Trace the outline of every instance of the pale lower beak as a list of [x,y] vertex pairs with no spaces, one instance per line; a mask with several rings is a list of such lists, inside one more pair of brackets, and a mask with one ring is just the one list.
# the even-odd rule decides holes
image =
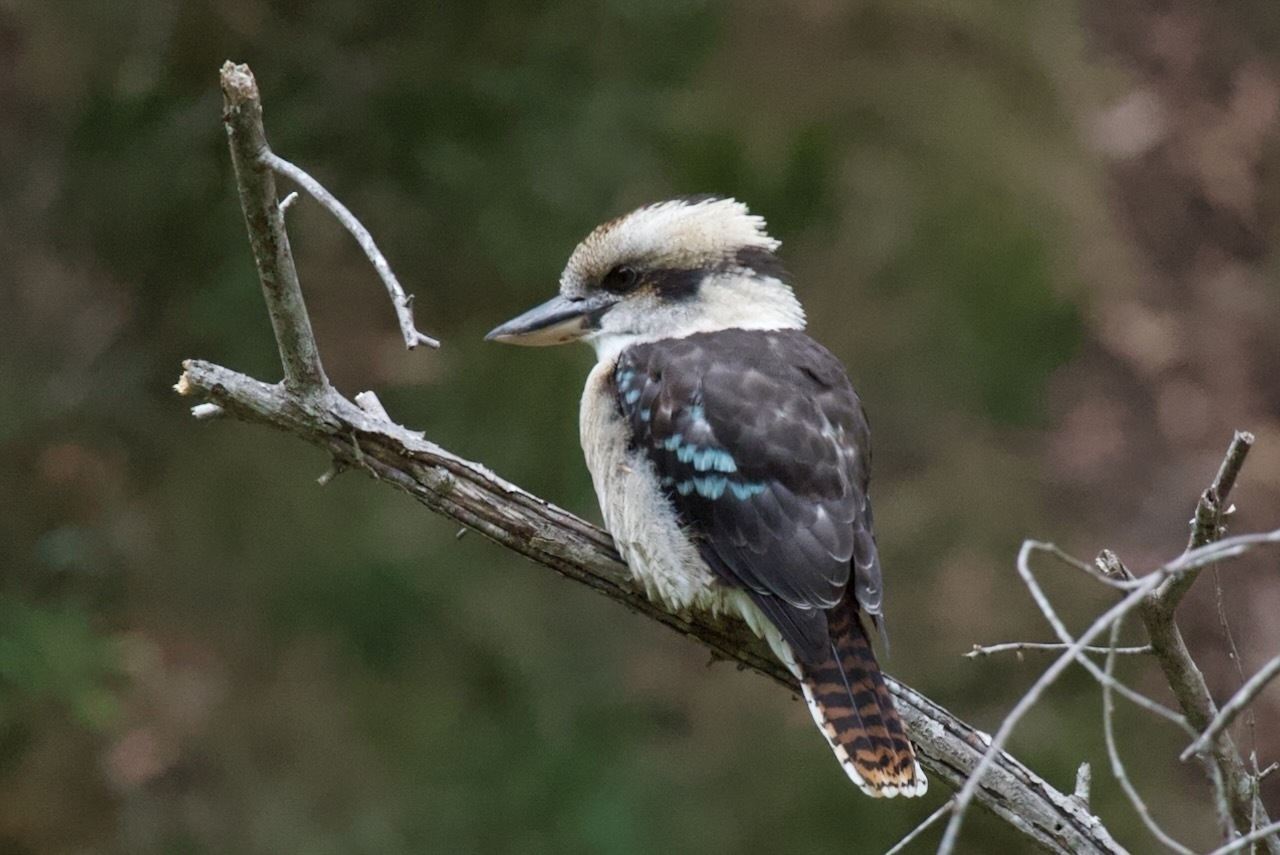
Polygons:
[[599,317],[612,305],[611,295],[572,299],[558,295],[550,300],[493,329],[485,336],[485,340],[521,345],[536,346],[555,345],[577,340],[598,328]]

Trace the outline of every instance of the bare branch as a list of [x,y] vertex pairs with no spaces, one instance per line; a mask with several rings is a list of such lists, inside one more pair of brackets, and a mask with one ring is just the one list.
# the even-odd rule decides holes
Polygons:
[[[1101,616],[1047,669],[1004,719],[1001,726],[992,738],[990,745],[956,797],[956,806],[938,850],[938,855],[948,855],[953,852],[969,805],[972,801],[985,774],[1002,750],[1013,730],[1029,710],[1037,703],[1044,692],[1076,659],[1083,659],[1081,651],[1110,626],[1120,616],[1132,609],[1159,584],[1163,577],[1161,573],[1154,573],[1139,582],[1124,598]],[[1029,541],[1023,545],[1023,554],[1027,552]]]
[[1239,556],[1249,551],[1255,546],[1269,544],[1280,543],[1280,530],[1240,535],[1214,542],[1185,553],[1162,567],[1159,572],[1169,578],[1176,578],[1226,559]]
[[[1201,673],[1190,655],[1174,619],[1174,608],[1200,569],[1223,559],[1240,554],[1257,544],[1280,542],[1280,531],[1216,540],[1224,533],[1220,514],[1208,534],[1210,541],[1187,551],[1164,568],[1170,577],[1142,605],[1139,611],[1157,660],[1188,722],[1195,731],[1204,733],[1219,713]],[[1257,793],[1257,786],[1229,734],[1219,731],[1210,741],[1207,751],[1199,755],[1207,775],[1218,791],[1220,805],[1226,808],[1222,821],[1228,834],[1270,822]],[[1215,479],[1204,493],[1220,505],[1225,501],[1253,438],[1249,433],[1237,432]],[[1269,853],[1280,855],[1280,840],[1265,837]],[[1193,534],[1193,543],[1201,538]]]
[[298,184],[333,214],[356,240],[374,267],[391,296],[406,347],[411,350],[420,345],[436,348],[440,346],[439,341],[418,331],[414,320],[412,295],[407,295],[392,271],[389,264],[366,229],[344,204],[327,191],[320,183],[299,167],[279,157],[268,149],[263,149],[259,156],[262,163]]
[[[1188,551],[1220,537],[1221,516],[1228,511],[1226,503],[1241,470],[1246,457],[1255,441],[1254,435],[1250,432],[1237,430],[1213,481],[1203,494],[1193,521],[1193,529],[1188,545]],[[1205,506],[1215,513],[1217,518],[1204,520],[1200,510]]]
[[262,107],[256,82],[248,66],[226,62],[221,69],[221,84],[224,97],[224,122],[251,245],[284,369],[286,386],[299,394],[320,395],[328,386],[298,280],[277,195],[273,173],[262,165],[261,155],[269,151],[262,119]]
[[1180,759],[1186,762],[1191,756],[1202,753],[1214,738],[1232,723],[1239,714],[1244,711],[1253,700],[1280,671],[1280,655],[1271,660],[1247,682],[1241,688],[1221,709],[1216,717],[1197,739],[1183,752]]
[[[1219,539],[1222,535],[1228,499],[1245,459],[1255,440],[1253,433],[1237,430],[1212,483],[1201,495],[1191,522],[1191,529],[1187,549],[1188,553]],[[1170,579],[1157,593],[1155,599],[1161,611],[1171,615],[1195,581],[1196,574],[1192,572]]]
[[[1033,552],[1044,552],[1062,560],[1070,566],[1079,567],[1084,564],[1069,555],[1055,545],[1033,541],[1025,541],[1020,551],[1016,565],[1019,574],[1045,618],[1061,641],[1061,649],[1066,649],[1076,641],[1069,632],[1038,582],[1030,566],[1030,557]],[[1080,654],[1076,659],[1102,686],[1109,687],[1137,705],[1174,723],[1187,732],[1193,732],[1184,717],[1121,683],[1086,657]],[[1136,582],[1113,553],[1108,558],[1105,566],[1120,568],[1116,571],[1103,571],[1106,584],[1123,588],[1131,587]],[[1110,648],[1095,648],[1105,652],[1110,653]]]
[[366,391],[357,394],[355,397],[355,403],[364,411],[374,417],[389,424],[395,424],[383,406],[379,398],[371,391]]
[[[1154,593],[1167,580],[1246,551],[1259,544],[1280,542],[1280,529],[1268,533],[1240,536],[1205,545],[1185,553],[1145,577],[1113,582],[1115,586],[1128,591],[1124,598],[1102,615],[1078,638],[1073,640],[1034,578],[1029,566],[1029,555],[1036,550],[1060,556],[1064,554],[1056,546],[1029,540],[1024,542],[1017,563],[1019,573],[1057,634],[1068,646],[1007,715],[991,741],[990,747],[956,798],[956,805],[938,850],[939,855],[949,855],[954,849],[969,805],[991,759],[1001,750],[1015,727],[1053,682],[1076,660],[1093,673],[1098,667],[1083,655],[1083,650],[1098,636],[1135,608],[1144,615]],[[1223,800],[1229,807],[1229,818],[1238,822],[1243,811],[1243,827],[1252,827],[1251,817],[1265,817],[1254,786],[1228,737],[1221,733],[1215,741],[1211,773],[1214,780],[1223,782]],[[1121,685],[1104,671],[1094,674],[1106,688],[1121,690]],[[1194,675],[1203,687],[1203,679],[1183,647],[1181,652]],[[1158,712],[1165,709],[1145,698],[1144,705]],[[1273,851],[1280,850],[1280,842],[1265,838]],[[1162,714],[1176,722],[1180,717],[1166,709]],[[1157,658],[1161,655],[1160,646],[1152,638]],[[1162,623],[1177,632],[1171,620]],[[1207,720],[1195,730],[1202,731],[1208,724]]]
[[1280,822],[1276,822],[1255,829],[1249,833],[1240,837],[1213,851],[1208,855],[1227,855],[1240,851],[1258,841],[1268,841],[1280,833]]
[[[1021,653],[1030,651],[1043,652],[1060,652],[1068,647],[1068,643],[1011,642],[987,646],[975,644],[970,652],[963,654],[968,659],[978,658],[1008,652]],[[1152,648],[1148,645],[1136,647],[1123,647],[1112,649],[1099,646],[1088,646],[1083,649],[1082,653],[1106,655],[1112,652],[1118,655],[1136,655],[1151,654]]]
[[[1174,618],[1174,611],[1202,567],[1239,554],[1257,544],[1280,541],[1280,531],[1218,540],[1223,534],[1228,497],[1254,439],[1252,434],[1237,430],[1214,479],[1201,497],[1193,522],[1189,549],[1163,569],[1169,576],[1143,603],[1139,611],[1157,660],[1188,722],[1196,732],[1205,733],[1219,713],[1202,675],[1188,651]],[[1224,832],[1229,835],[1270,822],[1259,797],[1256,784],[1229,734],[1220,731],[1209,741],[1208,750],[1198,755],[1215,791]],[[1280,855],[1280,838],[1264,838],[1270,855]]]
[[[1104,735],[1112,772],[1134,809],[1153,836],[1170,849],[1183,855],[1195,855],[1194,852],[1167,834],[1152,817],[1144,801],[1131,781],[1119,753],[1114,732],[1114,703],[1110,684],[1105,682],[1102,686],[1103,692],[1103,705]],[[1115,649],[1123,620],[1123,616],[1112,626],[1111,635],[1112,652],[1106,658],[1105,673],[1110,677],[1113,673],[1115,658]]]

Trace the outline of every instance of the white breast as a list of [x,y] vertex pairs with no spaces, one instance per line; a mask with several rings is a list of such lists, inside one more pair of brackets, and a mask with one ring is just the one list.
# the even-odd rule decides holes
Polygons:
[[580,436],[586,460],[606,524],[619,551],[651,598],[659,599],[672,609],[715,608],[715,589],[721,587],[679,525],[673,508],[660,488],[651,462],[640,452],[628,451],[628,429],[617,409],[612,390],[613,360],[598,363],[587,378],[580,413]]
[[614,370],[613,358],[597,364],[587,378],[580,411],[580,439],[607,529],[613,537],[616,547],[650,598],[659,600],[675,611],[692,609],[731,614],[745,620],[754,633],[765,638],[781,661],[794,671],[798,670],[789,647],[744,591],[724,584],[713,574],[679,524],[674,510],[660,486],[652,464],[641,452],[628,450],[629,429],[616,408],[611,380]]

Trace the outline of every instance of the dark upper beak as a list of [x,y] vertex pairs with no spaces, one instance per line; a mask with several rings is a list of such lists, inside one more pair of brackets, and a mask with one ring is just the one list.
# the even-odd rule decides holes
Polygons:
[[485,336],[485,340],[522,345],[537,346],[561,344],[579,339],[586,334],[598,328],[599,317],[613,304],[612,295],[605,293],[584,298],[570,299],[560,295],[493,329]]

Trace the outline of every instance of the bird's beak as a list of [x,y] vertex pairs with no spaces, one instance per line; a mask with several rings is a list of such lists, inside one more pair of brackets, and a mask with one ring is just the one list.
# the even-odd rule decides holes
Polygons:
[[605,293],[584,298],[570,299],[560,295],[493,329],[485,336],[485,340],[521,345],[536,346],[555,345],[577,340],[598,327],[599,318],[613,303],[612,295]]

